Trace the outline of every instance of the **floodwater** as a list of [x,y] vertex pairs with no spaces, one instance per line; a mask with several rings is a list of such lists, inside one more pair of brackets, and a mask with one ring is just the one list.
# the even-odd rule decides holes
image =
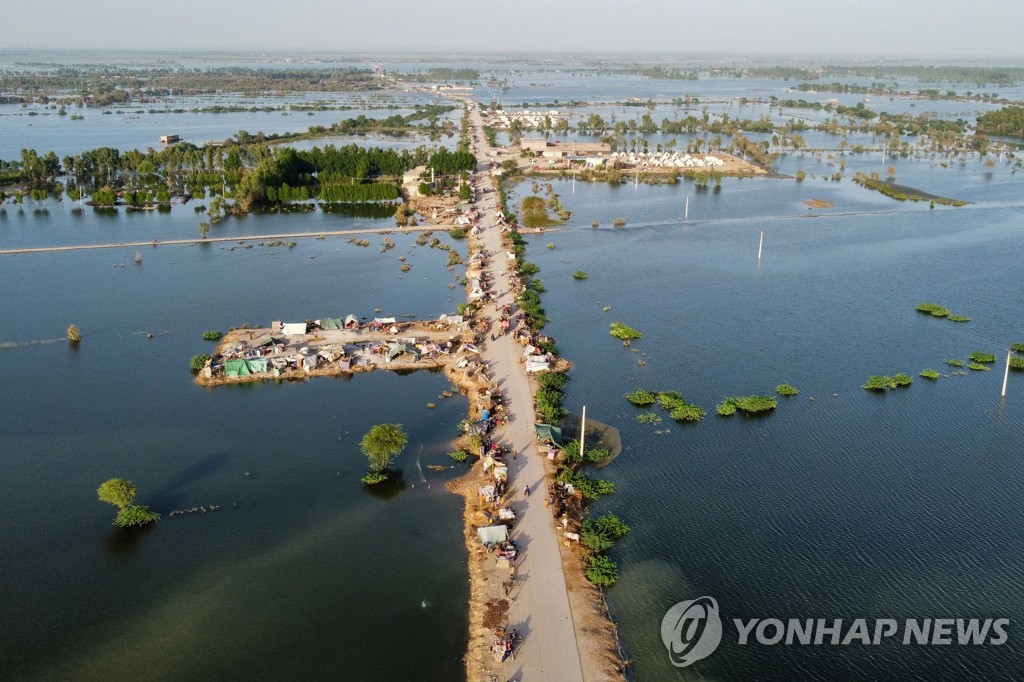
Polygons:
[[[726,179],[719,191],[696,192],[689,182],[667,187],[585,185],[562,181],[554,185],[566,207],[576,212],[569,229],[530,238],[528,254],[540,267],[550,332],[574,365],[566,405],[620,428],[625,452],[599,474],[616,482],[617,492],[595,504],[594,513],[616,512],[632,529],[613,552],[622,576],[608,596],[636,679],[911,679],[1014,678],[1023,652],[1015,637],[1002,647],[738,646],[731,618],[917,618],[1024,617],[1024,548],[1020,540],[1024,517],[1016,495],[1024,480],[1018,461],[1023,430],[1024,375],[1011,375],[1008,399],[999,399],[1002,364],[1009,342],[1024,340],[1017,272],[1024,256],[1019,205],[1009,206],[997,182],[987,204],[983,189],[968,191],[973,207],[929,209],[926,204],[900,204],[846,184]],[[706,594],[717,598],[726,627],[718,652],[684,670],[672,668],[660,638],[661,617],[672,604]],[[698,424],[677,424],[658,408],[662,424],[641,424],[623,394],[636,388],[679,391],[710,414]],[[725,396],[772,393],[783,382],[800,389],[768,416],[719,418],[713,409]],[[965,357],[977,349],[998,355],[993,371],[954,376],[943,360]],[[910,387],[879,396],[859,388],[868,375],[898,372],[918,377]],[[915,312],[920,301],[937,301],[973,321],[959,325]],[[628,323],[645,334],[628,349],[607,333],[611,321]],[[810,211],[799,202],[815,195],[837,204],[835,209]],[[934,384],[916,375],[927,367],[949,374]],[[690,196],[690,222],[680,221],[685,195]],[[761,229],[765,231],[764,256],[756,260]],[[626,228],[609,227],[615,216],[627,218]],[[590,273],[584,282],[570,277],[577,268]],[[921,162],[920,176],[933,172]]]
[[[626,450],[600,473],[618,485],[593,511],[617,513],[632,529],[613,551],[621,580],[607,595],[636,679],[1015,679],[1023,651],[1013,631],[1005,647],[736,646],[731,618],[1024,618],[1024,516],[1019,505],[1022,375],[1011,375],[1009,397],[999,400],[1002,354],[1010,342],[1024,341],[1018,280],[1023,254],[1020,182],[1007,159],[884,159],[879,155],[786,153],[776,169],[807,180],[724,179],[720,187],[605,185],[553,181],[564,205],[575,213],[566,229],[530,238],[529,258],[541,266],[551,333],[574,366],[566,403],[620,429]],[[317,212],[229,218],[209,233],[241,242],[150,248],[90,251],[3,257],[6,302],[0,324],[0,437],[0,678],[247,678],[460,679],[465,645],[467,586],[459,499],[441,489],[462,467],[437,472],[466,408],[463,398],[440,399],[447,384],[440,375],[377,373],[344,379],[203,389],[192,384],[187,359],[210,349],[203,330],[346,314],[435,316],[453,310],[463,297],[441,251],[416,246],[411,235],[391,235],[397,248],[382,254],[377,234],[364,249],[339,238],[299,240],[295,247],[258,245],[262,234],[390,227],[394,220]],[[168,130],[194,138],[302,129],[359,114],[386,116],[434,98],[396,94],[395,109],[369,109],[380,100],[320,94],[355,107],[352,111],[303,112],[104,114],[87,110],[84,122],[0,107],[0,158],[16,158],[22,146],[73,154],[100,145],[145,148]],[[533,65],[480,65],[483,78],[509,79],[510,92],[480,87],[477,98],[509,103],[698,96],[714,112],[756,118],[767,106],[733,104],[735,96],[812,98],[782,81],[725,78],[670,82]],[[200,215],[189,205],[162,212],[106,213],[28,199],[0,210],[0,246],[17,247],[196,237]],[[671,667],[660,639],[661,617],[671,604],[705,594],[718,599],[728,635],[716,654],[684,670]],[[365,492],[358,480],[367,467],[357,443],[371,424],[402,422],[411,438],[398,463],[405,486],[384,497]],[[696,424],[642,423],[622,395],[635,388],[678,391],[710,413]],[[137,484],[140,502],[165,515],[152,529],[125,532],[110,525],[114,509],[97,501],[96,486],[117,475]],[[973,203],[960,209],[896,202],[849,182],[854,171],[887,173],[891,164],[899,183]],[[800,389],[768,416],[718,418],[713,408],[724,396],[768,393],[785,381]],[[871,103],[876,110],[936,111],[954,119],[983,105],[898,101]],[[898,372],[917,376],[912,386],[877,396],[859,388],[868,375]],[[994,370],[958,376],[943,362],[979,350],[997,354]],[[920,301],[935,301],[973,320],[959,325],[914,312]],[[613,320],[637,327],[645,337],[627,348],[606,333]],[[609,104],[573,112],[639,116],[647,110]],[[68,323],[79,325],[85,339],[74,349],[61,340]],[[838,139],[807,131],[807,144],[829,146]],[[934,384],[916,375],[927,367],[947,374]],[[171,511],[212,505],[218,510],[169,517]],[[686,114],[661,103],[654,120]],[[385,68],[426,69],[434,64],[400,61]],[[804,200],[832,201],[835,209],[808,209]],[[870,136],[850,136],[849,145],[872,143]],[[846,163],[842,182],[825,180]],[[821,113],[786,110],[814,121]]]

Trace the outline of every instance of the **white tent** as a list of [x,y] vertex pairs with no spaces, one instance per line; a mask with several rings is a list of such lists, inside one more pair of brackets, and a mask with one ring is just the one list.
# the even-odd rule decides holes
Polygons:
[[299,323],[284,323],[282,326],[282,333],[288,336],[299,335],[306,335],[307,326],[305,322]]
[[508,538],[508,528],[504,525],[496,525],[492,526],[478,528],[478,538],[482,544],[505,542]]

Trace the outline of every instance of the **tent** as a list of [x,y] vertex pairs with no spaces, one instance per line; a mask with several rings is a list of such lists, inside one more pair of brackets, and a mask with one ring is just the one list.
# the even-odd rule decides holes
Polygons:
[[225,364],[225,375],[229,377],[243,376],[247,376],[251,374],[248,361],[243,359],[236,359],[232,360],[227,360]]
[[272,345],[281,345],[287,343],[283,340],[274,339],[271,335],[266,337],[257,339],[254,343],[254,347],[264,347]]
[[339,318],[323,318],[320,322],[321,328],[325,330],[338,330],[343,328],[343,321]]
[[508,538],[508,528],[504,524],[478,528],[478,538],[482,544],[497,543],[505,542]]
[[281,326],[284,328],[282,330],[284,334],[288,336],[297,335],[302,335],[306,334],[307,326],[305,322],[300,323],[285,323]]
[[344,327],[350,329],[359,327],[359,321],[355,316],[350,314],[351,315],[347,315],[344,321]]
[[550,365],[547,356],[527,356],[525,370],[528,373],[536,373],[550,370]]
[[414,346],[402,343],[391,343],[388,348],[388,358],[392,359],[404,353],[410,353],[419,356],[419,350]]
[[560,446],[562,445],[561,432],[560,428],[551,425],[540,423],[535,424],[535,429],[538,437],[542,440],[550,440],[554,443]]
[[254,373],[267,371],[268,367],[268,362],[267,358],[255,358],[247,361],[250,372]]

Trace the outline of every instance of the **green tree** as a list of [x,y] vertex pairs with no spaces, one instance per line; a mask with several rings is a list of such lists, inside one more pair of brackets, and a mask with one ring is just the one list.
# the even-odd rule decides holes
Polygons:
[[120,527],[139,526],[154,522],[159,519],[159,514],[150,510],[148,507],[132,504],[136,494],[136,488],[130,481],[118,478],[113,478],[101,484],[97,491],[99,500],[118,507],[118,512],[113,524]]
[[371,472],[377,474],[385,473],[391,462],[406,446],[408,437],[402,429],[401,425],[385,423],[374,426],[364,436],[360,443],[360,447],[363,453],[369,460]]
[[131,504],[137,492],[136,487],[128,480],[117,478],[112,478],[101,484],[97,491],[99,500],[116,506],[120,509],[123,509]]

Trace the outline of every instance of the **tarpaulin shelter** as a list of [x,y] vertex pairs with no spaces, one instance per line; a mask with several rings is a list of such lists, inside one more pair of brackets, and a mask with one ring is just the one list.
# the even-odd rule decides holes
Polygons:
[[263,372],[268,370],[268,362],[267,358],[254,358],[247,361],[250,372]]
[[345,317],[344,324],[345,328],[353,329],[359,326],[359,321],[355,316],[350,314]]
[[236,359],[232,360],[227,360],[225,364],[225,375],[229,377],[242,376],[247,376],[251,374],[248,361],[243,359]]
[[478,528],[478,538],[482,544],[498,543],[505,542],[508,538],[508,528],[504,524]]
[[282,331],[286,336],[301,335],[306,334],[307,326],[305,322],[299,323],[284,323],[282,326]]
[[388,358],[392,359],[404,353],[410,353],[419,356],[419,350],[414,346],[402,343],[391,343],[388,348]]
[[560,428],[548,424],[540,423],[535,424],[535,429],[538,437],[542,440],[550,440],[554,443],[560,446],[562,445],[561,432]]
[[276,339],[271,336],[266,336],[268,337],[258,339],[253,343],[254,347],[264,347],[272,345],[278,345],[285,344],[287,341]]
[[343,328],[343,322],[341,318],[322,318],[320,322],[321,328],[325,330],[338,330]]

